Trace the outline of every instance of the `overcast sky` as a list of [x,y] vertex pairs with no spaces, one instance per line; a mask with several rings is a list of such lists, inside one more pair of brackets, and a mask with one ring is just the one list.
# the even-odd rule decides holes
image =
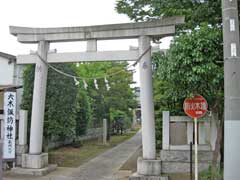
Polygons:
[[[16,37],[9,34],[9,25],[17,26],[34,27],[55,27],[78,26],[123,23],[130,22],[129,18],[125,15],[119,14],[115,11],[115,4],[116,0],[1,0],[0,23],[0,51],[14,55],[23,54],[28,54],[32,50],[36,50],[38,46],[30,44],[24,44],[18,43]],[[137,40],[121,40],[112,42],[106,41],[102,41],[98,42],[98,50],[117,50],[128,49],[130,45],[137,46]],[[86,43],[82,42],[77,42],[73,43],[52,43],[50,49],[57,49],[58,52],[67,52],[84,51],[86,48]],[[167,40],[162,43],[161,48],[167,48],[169,43]]]

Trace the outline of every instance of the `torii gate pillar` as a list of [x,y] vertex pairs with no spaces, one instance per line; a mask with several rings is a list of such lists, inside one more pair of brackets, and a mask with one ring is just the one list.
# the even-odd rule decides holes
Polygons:
[[[143,156],[138,159],[137,166],[137,176],[133,175],[130,179],[134,179],[133,180],[142,176],[161,176],[161,161],[156,159],[156,150],[155,127],[154,109],[153,96],[153,91],[152,74],[151,51],[148,51],[142,58],[139,65],[140,71],[140,97],[141,105],[142,127],[142,138]],[[151,44],[150,45],[151,39],[149,36],[139,36],[139,54],[142,54],[150,48]]]
[[[156,155],[155,134],[154,110],[153,96],[152,75],[151,53],[149,50],[143,57],[140,62],[139,66],[140,70],[140,99],[141,103],[142,125],[142,135],[143,155],[143,159],[155,159]],[[150,41],[150,37],[146,36],[143,36],[139,37],[139,54],[142,54],[151,46]]]
[[[46,167],[48,164],[48,153],[42,153],[43,136],[44,118],[45,105],[46,91],[47,82],[48,66],[40,60],[36,62],[35,71],[34,87],[33,92],[32,110],[31,121],[30,137],[29,154],[24,154],[22,160],[22,167],[25,168],[29,168],[40,169]],[[38,46],[38,53],[43,59],[47,60],[47,55],[49,48],[49,43],[45,41],[39,41]]]

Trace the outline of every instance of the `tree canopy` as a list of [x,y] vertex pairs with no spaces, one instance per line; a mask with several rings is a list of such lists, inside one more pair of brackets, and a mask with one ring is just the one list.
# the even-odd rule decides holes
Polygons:
[[[78,88],[75,86],[74,81],[69,81],[69,78],[61,75],[57,73],[51,69],[49,69],[47,83],[46,101],[45,105],[44,128],[44,134],[45,138],[50,138],[54,136],[57,137],[73,137],[77,134],[75,132],[76,120],[75,122],[76,114],[76,103],[77,103],[76,99],[78,91]],[[33,91],[34,78],[35,66],[32,65],[27,67],[24,73],[24,86],[23,99],[21,107],[29,111],[29,114],[31,114],[32,99]],[[68,73],[77,75],[76,74],[73,64],[58,64],[54,66]]]
[[[84,82],[80,79],[78,86],[73,79],[62,75],[49,68],[47,86],[44,123],[44,136],[46,140],[56,137],[65,138],[69,137],[73,138],[85,134],[87,128],[102,127],[102,122],[103,118],[108,119],[110,124],[111,113],[122,112],[125,116],[124,123],[124,127],[129,128],[129,119],[131,119],[132,113],[132,108],[136,107],[136,102],[132,88],[129,86],[133,83],[132,78],[132,72],[126,69],[127,63],[115,62],[103,62],[99,63],[83,63],[78,66],[74,64],[53,64],[56,68],[64,72],[77,76],[84,77],[87,87],[84,87]],[[22,108],[29,110],[29,116],[31,113],[32,98],[34,78],[34,73],[35,67],[32,65],[27,67],[24,73],[24,91],[23,95]],[[108,74],[110,74],[120,71],[121,72],[116,75],[105,78]],[[94,77],[96,77],[96,83],[99,88],[95,88]],[[107,82],[108,80],[109,90],[106,86]]]
[[182,102],[184,98],[191,96],[195,94],[200,94],[208,98],[211,108],[215,105],[217,99],[222,99],[223,97],[223,50],[221,42],[222,42],[222,33],[221,29],[217,28],[210,27],[207,25],[203,25],[201,28],[174,38],[174,42],[171,46],[169,50],[166,54],[157,55],[154,59],[155,66],[156,70],[155,74],[156,78],[166,82],[169,87],[164,94],[168,97],[173,101],[178,102]]
[[153,56],[155,72],[154,80],[155,94],[155,101],[158,105],[157,107],[162,109],[169,108],[172,110],[177,108],[176,103],[181,103],[181,99],[191,95],[194,93],[201,93],[208,96],[217,96],[219,95],[214,93],[220,89],[223,91],[222,87],[223,83],[222,37],[221,30],[222,17],[221,0],[187,0],[183,1],[177,0],[117,0],[116,9],[118,12],[128,15],[131,20],[138,21],[142,21],[146,20],[159,19],[167,16],[184,15],[186,19],[185,25],[179,27],[177,33],[167,54],[161,54],[157,53]]
[[[178,28],[177,30],[194,29],[202,23],[206,22],[210,25],[215,26],[221,26],[222,22],[222,17],[221,0],[117,0],[116,7],[117,12],[121,14],[126,14],[131,20],[138,21],[146,21],[156,19],[163,17],[179,15],[185,16],[185,24]],[[240,9],[240,0],[238,0],[238,9]],[[239,15],[240,17],[240,10]]]
[[212,25],[217,25],[221,24],[222,11],[221,10],[221,0],[183,0],[185,1],[179,0],[118,0],[117,2],[116,9],[118,13],[122,13],[127,15],[131,20],[138,21],[142,21],[156,19],[163,17],[178,15],[184,15],[186,19],[186,22],[184,26],[185,29],[193,29],[199,25],[203,22],[207,22]]

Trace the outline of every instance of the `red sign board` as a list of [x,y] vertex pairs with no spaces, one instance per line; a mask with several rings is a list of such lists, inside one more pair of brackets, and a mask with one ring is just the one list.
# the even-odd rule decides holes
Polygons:
[[199,118],[203,117],[206,113],[207,112],[208,104],[206,100],[203,96],[197,95],[192,98],[186,98],[183,104],[183,107],[186,114],[192,118]]

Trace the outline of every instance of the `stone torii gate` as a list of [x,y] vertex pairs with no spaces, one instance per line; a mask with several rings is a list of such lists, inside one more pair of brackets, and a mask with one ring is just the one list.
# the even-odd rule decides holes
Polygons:
[[[134,23],[118,24],[93,26],[79,27],[49,28],[31,28],[10,26],[10,32],[12,35],[17,36],[18,41],[22,43],[38,43],[38,48],[37,52],[42,59],[49,63],[56,63],[94,61],[135,61],[147,50],[151,47],[150,43],[152,38],[161,38],[167,36],[174,35],[175,31],[175,25],[184,23],[184,17],[170,17],[155,21]],[[24,155],[22,161],[22,167],[32,169],[42,169],[48,166],[48,154],[42,152],[43,127],[44,119],[45,99],[47,79],[48,68],[47,64],[40,60],[40,58],[36,55],[21,55],[17,56],[17,64],[36,64],[33,95],[31,122],[30,141],[29,153]],[[138,173],[144,175],[160,175],[160,162],[156,160],[155,130],[152,79],[151,51],[149,51],[140,59],[140,94],[142,117],[142,137],[143,155],[142,159],[138,160]],[[137,38],[139,42],[139,50],[123,51],[97,51],[97,40],[129,39],[132,38]],[[71,41],[87,41],[87,52],[57,53],[48,53],[50,43],[55,42],[69,42]]]

